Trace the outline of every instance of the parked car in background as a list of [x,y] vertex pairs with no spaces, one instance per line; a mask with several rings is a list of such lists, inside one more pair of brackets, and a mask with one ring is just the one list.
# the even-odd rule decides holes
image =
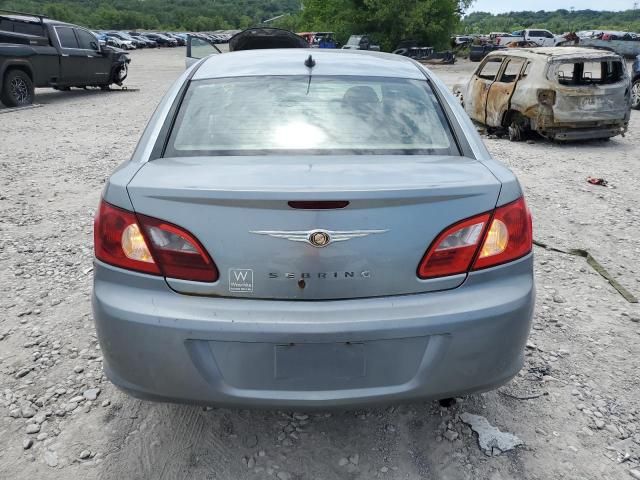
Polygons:
[[106,376],[123,390],[145,399],[218,405],[285,407],[336,407],[418,399],[438,399],[493,389],[507,382],[521,369],[534,306],[534,287],[531,219],[517,178],[489,154],[464,111],[449,99],[440,80],[416,62],[396,55],[309,48],[301,37],[268,34],[263,45],[255,35],[235,35],[230,44],[231,53],[213,54],[194,64],[169,90],[150,121],[131,160],[108,180],[95,220],[93,310]]
[[352,35],[347,42],[342,48],[343,49],[369,50],[374,51],[380,51],[380,46],[373,44],[371,38],[367,35]]
[[67,90],[72,87],[83,87],[94,86],[106,89],[112,84],[121,85],[127,76],[130,59],[124,52],[100,45],[98,38],[89,30],[79,26],[50,19],[43,16],[27,14],[3,14],[0,10],[0,99],[5,106],[13,107],[24,106],[33,103],[35,88],[49,87],[60,90]]
[[106,41],[107,35],[103,33],[94,31],[90,33],[92,33],[95,35],[99,42],[100,47],[101,46],[105,46],[106,45]]
[[632,88],[631,92],[632,100],[632,108],[640,110],[640,55],[635,58],[632,68]]
[[144,43],[145,44],[147,48],[157,48],[158,46],[157,42],[145,36],[138,32],[132,31],[128,32],[125,32],[129,35],[139,41]]
[[126,50],[132,50],[136,49],[136,48],[132,41],[122,39],[116,36],[107,33],[106,37],[106,41],[107,45],[121,49]]
[[528,131],[534,131],[547,138],[557,140],[582,140],[612,137],[626,133],[630,116],[631,99],[630,94],[630,78],[623,58],[612,52],[573,47],[539,48],[530,49],[507,49],[490,53],[478,67],[466,87],[455,87],[454,92],[461,100],[466,111],[472,119],[494,130],[507,132],[512,140],[519,140]]
[[141,35],[149,38],[157,43],[159,47],[176,47],[178,44],[177,40],[166,36],[159,33],[154,33],[146,32]]
[[451,38],[451,44],[452,48],[456,48],[472,44],[475,38],[475,37],[468,35],[457,35]]
[[334,37],[334,32],[302,32],[297,34],[305,39],[309,44],[310,48],[326,48],[333,49],[338,47],[337,43]]
[[139,48],[145,48],[146,44],[142,41],[137,38],[133,37],[125,32],[113,31],[107,33],[109,34],[107,35],[118,38],[121,40],[132,43],[136,49]]
[[498,50],[506,48],[506,47],[489,43],[484,43],[486,44],[473,45],[472,44],[470,48],[469,59],[472,62],[480,62],[484,58],[491,52]]
[[534,43],[539,46],[551,47],[558,46],[567,41],[562,35],[555,35],[548,30],[540,29],[526,29],[524,30],[516,31],[507,35],[495,37],[494,42],[498,45],[506,45],[515,42],[529,42]]
[[586,47],[604,49],[613,51],[627,58],[635,59],[636,56],[640,55],[640,35],[632,32],[610,31],[593,31],[591,32],[578,32],[579,44]]
[[184,46],[186,45],[186,41],[180,36],[176,34],[170,33],[165,33],[163,32],[162,34],[167,37],[171,39],[173,39],[177,42],[177,46]]
[[144,44],[144,48],[157,48],[157,45],[158,46],[156,42],[150,39],[143,36],[138,36],[130,35],[135,38],[140,42]]

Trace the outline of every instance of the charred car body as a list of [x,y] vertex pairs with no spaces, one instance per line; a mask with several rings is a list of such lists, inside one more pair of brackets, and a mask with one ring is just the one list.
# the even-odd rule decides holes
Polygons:
[[92,86],[106,89],[112,84],[121,85],[127,76],[130,59],[124,52],[100,45],[99,39],[90,31],[75,25],[51,20],[45,17],[6,11],[0,11],[0,99],[6,106],[13,107],[28,105],[33,102],[35,87],[50,87],[61,90],[66,90],[72,87],[85,87]]
[[508,49],[490,53],[475,72],[466,87],[455,87],[454,92],[461,100],[466,111],[473,120],[484,125],[490,130],[509,133],[511,140],[519,140],[526,131],[534,131],[551,140],[569,140],[609,138],[626,132],[630,116],[631,98],[630,79],[623,60],[620,56],[611,52],[571,47],[558,48]]

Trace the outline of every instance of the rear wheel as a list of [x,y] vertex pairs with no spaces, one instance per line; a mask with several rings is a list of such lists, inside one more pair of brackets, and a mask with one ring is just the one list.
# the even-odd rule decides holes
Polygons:
[[508,135],[510,140],[515,142],[523,140],[527,131],[529,127],[527,118],[516,112],[512,112],[507,116],[505,124],[506,126]]
[[632,106],[633,109],[640,110],[640,78],[634,81],[631,92]]
[[14,69],[8,71],[5,76],[0,94],[0,100],[8,107],[19,107],[33,104],[34,92],[34,85],[27,73],[21,70]]

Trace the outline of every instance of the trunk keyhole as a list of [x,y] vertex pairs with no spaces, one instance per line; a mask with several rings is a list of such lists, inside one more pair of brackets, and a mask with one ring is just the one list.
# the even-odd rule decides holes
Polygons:
[[306,283],[304,279],[300,279],[298,282],[298,284],[299,288],[304,289],[306,287]]

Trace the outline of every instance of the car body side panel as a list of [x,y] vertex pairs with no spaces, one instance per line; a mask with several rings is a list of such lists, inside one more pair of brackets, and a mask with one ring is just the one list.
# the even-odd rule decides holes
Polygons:
[[516,82],[506,83],[496,81],[491,86],[486,99],[486,125],[495,127],[499,127],[503,126],[503,121],[504,115],[509,109],[511,97],[514,92],[516,86]]
[[50,78],[59,75],[59,56],[58,52],[54,47],[48,46],[32,46],[16,44],[5,44],[0,46],[0,86],[5,73],[9,68],[16,67],[20,67],[27,70],[32,77],[36,87],[48,87]]
[[467,90],[469,94],[465,96],[465,107],[471,118],[480,123],[484,124],[486,119],[486,104],[489,91],[493,82],[493,80],[484,79],[474,75],[470,82]]

